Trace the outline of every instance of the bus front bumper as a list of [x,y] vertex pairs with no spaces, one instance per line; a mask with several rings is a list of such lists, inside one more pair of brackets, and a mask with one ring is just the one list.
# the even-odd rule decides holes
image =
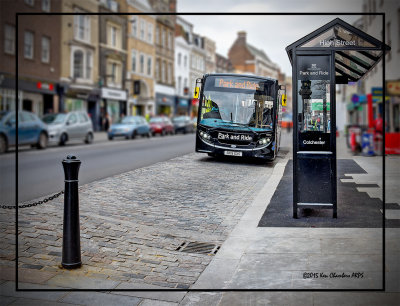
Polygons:
[[275,157],[273,147],[274,149],[274,143],[272,143],[263,147],[246,146],[240,147],[233,147],[229,145],[224,145],[211,143],[207,143],[203,140],[196,136],[196,152],[213,154],[218,155],[232,156],[247,157],[253,157],[265,159],[272,159]]

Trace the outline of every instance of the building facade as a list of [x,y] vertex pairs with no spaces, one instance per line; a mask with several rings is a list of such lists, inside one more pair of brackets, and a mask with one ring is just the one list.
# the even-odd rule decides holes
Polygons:
[[190,92],[194,93],[194,89],[196,85],[196,79],[202,78],[206,71],[206,65],[205,67],[206,59],[206,51],[204,48],[204,42],[203,37],[197,34],[193,33],[193,39],[191,45],[190,68]]
[[191,99],[189,87],[190,73],[189,65],[190,61],[191,47],[186,39],[183,35],[175,36],[175,73],[176,95],[176,101],[175,114],[190,114],[191,106]]
[[206,52],[205,67],[206,73],[215,73],[216,71],[216,42],[205,36],[203,38],[204,44],[204,48]]
[[[373,110],[374,108],[374,119],[380,114],[382,114],[384,104],[385,110],[386,132],[391,133],[400,133],[400,72],[398,68],[400,65],[400,3],[396,1],[380,1],[374,0],[370,1],[364,1],[362,10],[365,12],[377,13],[375,12],[385,12],[385,43],[391,47],[391,51],[386,54],[385,59],[386,84],[382,84],[382,61],[365,77],[363,87],[359,89],[366,94],[372,93],[374,88],[379,89],[386,85],[386,101],[378,96],[374,97]],[[383,40],[382,33],[383,35],[382,22],[381,17],[372,15],[364,15],[361,22],[364,31],[378,39]]]
[[[126,78],[127,50],[127,16],[111,14],[113,15],[99,15],[99,70],[100,88],[99,92],[100,96],[100,122],[102,122],[102,128],[104,128],[104,119],[107,117],[111,119],[111,123],[119,120],[122,114],[127,114],[127,105]],[[101,0],[99,3],[99,13],[116,13],[121,11],[121,7],[120,3],[113,0]]]
[[60,103],[58,112],[65,112],[77,110],[86,111],[91,118],[95,129],[99,130],[99,117],[100,113],[99,100],[97,91],[99,79],[98,78],[99,73],[98,66],[99,61],[98,32],[98,16],[94,15],[83,15],[85,12],[94,13],[98,12],[98,3],[94,0],[85,1],[73,0],[63,0],[62,3],[61,11],[65,13],[80,13],[81,15],[61,15],[61,34],[60,53],[62,58],[61,65],[61,71],[58,90]]
[[[60,35],[61,29],[60,16],[19,16],[19,21],[17,37],[19,49],[15,48],[15,29],[15,12],[34,12],[38,13],[59,12],[61,8],[59,1],[36,1],[18,0],[16,1],[0,1],[0,50],[1,54],[0,67],[0,111],[21,109],[33,112],[40,116],[46,113],[58,111],[58,99],[57,90],[60,73]],[[18,59],[18,103],[15,99],[15,80],[16,74],[15,67],[16,55]]]
[[234,69],[232,64],[229,58],[223,56],[217,53],[216,54],[216,72],[219,73],[233,73]]
[[154,78],[156,53],[155,42],[156,17],[153,15],[136,15],[133,13],[144,12],[152,12],[152,8],[147,0],[126,0],[126,11],[133,14],[128,17],[127,48],[127,78],[126,83],[128,94],[128,113],[132,115],[145,115],[155,114],[156,109],[155,104],[155,83]]
[[248,73],[271,78],[279,79],[279,66],[271,61],[267,55],[262,51],[251,45],[247,43],[247,36],[246,32],[242,31],[238,32],[238,36],[237,38],[229,50],[228,56],[233,66],[236,73]]
[[[175,88],[174,65],[175,51],[174,53],[175,25],[176,16],[172,15],[156,15],[155,42],[156,49],[155,70],[155,81],[156,79],[155,90],[156,114],[173,115],[175,111]],[[176,12],[176,4],[175,0],[149,0],[154,12]]]

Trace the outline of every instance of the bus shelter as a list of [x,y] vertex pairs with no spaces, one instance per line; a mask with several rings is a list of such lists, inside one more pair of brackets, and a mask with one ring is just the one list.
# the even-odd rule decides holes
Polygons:
[[335,84],[345,84],[362,80],[369,71],[374,68],[381,59],[385,51],[389,51],[390,47],[373,37],[338,18],[337,18],[288,46],[286,50],[292,66],[293,106],[293,217],[297,218],[298,208],[325,208],[333,210],[333,217],[337,219],[337,187],[336,144],[336,111]]

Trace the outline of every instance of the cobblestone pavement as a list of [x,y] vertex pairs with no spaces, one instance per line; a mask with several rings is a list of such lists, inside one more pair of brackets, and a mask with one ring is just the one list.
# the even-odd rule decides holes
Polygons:
[[[272,172],[275,163],[245,163],[225,160],[220,161],[194,153],[94,182],[80,187],[80,213],[82,258],[83,268],[72,271],[60,269],[62,241],[63,196],[43,205],[19,210],[19,240],[18,257],[20,282],[37,283],[50,287],[81,288],[100,288],[104,289],[121,288],[121,282],[125,283],[123,288],[146,288],[145,285],[167,288],[189,288],[213,258],[209,255],[187,253],[175,251],[182,243],[192,241],[206,242],[221,244],[236,224]],[[2,247],[0,253],[0,264],[4,280],[13,280],[15,249],[15,211],[0,210],[1,229],[0,238]]]

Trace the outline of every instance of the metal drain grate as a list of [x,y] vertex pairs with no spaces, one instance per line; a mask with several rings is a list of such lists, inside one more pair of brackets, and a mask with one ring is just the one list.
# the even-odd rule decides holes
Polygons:
[[184,242],[175,250],[177,251],[189,253],[203,254],[210,255],[215,255],[218,251],[220,248],[220,246],[215,244],[200,242]]

